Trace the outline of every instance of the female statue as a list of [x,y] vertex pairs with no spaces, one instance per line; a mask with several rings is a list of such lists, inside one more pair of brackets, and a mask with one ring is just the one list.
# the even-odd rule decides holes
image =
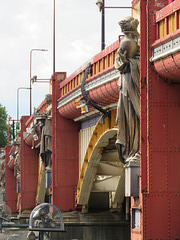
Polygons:
[[117,120],[118,130],[117,137],[116,146],[118,150],[120,160],[124,163],[135,161],[135,162],[140,160],[139,150],[140,146],[139,147],[140,126],[139,122],[140,114],[140,105],[139,82],[139,43],[138,45],[139,37],[139,33],[137,32],[138,20],[131,17],[127,17],[119,22],[122,31],[125,35],[122,41],[120,41],[120,46],[118,50],[118,54],[115,61],[115,68],[120,71],[119,84],[119,98],[117,110]]

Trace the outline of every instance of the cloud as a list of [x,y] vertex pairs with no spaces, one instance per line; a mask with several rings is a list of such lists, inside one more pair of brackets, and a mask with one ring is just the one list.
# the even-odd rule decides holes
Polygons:
[[[17,88],[24,86],[28,87],[30,82],[30,50],[36,48],[46,48],[49,52],[34,52],[32,62],[32,75],[36,75],[40,78],[50,78],[53,72],[52,67],[53,56],[52,52],[53,16],[53,1],[47,0],[17,0],[12,0],[8,1],[1,1],[0,6],[0,44],[1,48],[0,57],[0,103],[6,106],[8,112],[14,119],[16,116],[16,96]],[[66,71],[68,76],[100,51],[101,21],[101,13],[99,12],[94,0],[85,1],[83,0],[56,0],[56,71]],[[123,11],[111,10],[105,10],[106,26],[106,45],[109,45],[118,39],[118,34],[121,32],[117,23],[123,16]],[[37,107],[41,102],[49,90],[47,84],[33,84],[33,106]],[[23,91],[20,93],[21,101],[20,114],[29,114],[29,91]],[[106,4],[115,6],[119,5],[119,1],[115,0],[106,0]],[[126,0],[125,4],[130,6],[131,0]],[[126,15],[130,15],[130,10],[128,14],[124,11]]]

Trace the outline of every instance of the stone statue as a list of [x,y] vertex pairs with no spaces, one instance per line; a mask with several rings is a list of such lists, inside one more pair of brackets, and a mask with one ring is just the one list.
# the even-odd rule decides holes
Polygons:
[[140,162],[140,146],[139,142],[140,134],[140,120],[139,122],[140,114],[140,104],[139,81],[140,76],[139,63],[139,33],[137,32],[138,20],[130,16],[125,18],[119,22],[121,28],[123,33],[125,34],[124,38],[120,42],[120,46],[117,52],[117,56],[115,60],[115,68],[120,71],[119,84],[119,99],[117,109],[117,121],[118,129],[116,145],[117,149],[118,149],[120,161],[124,163],[135,162]]

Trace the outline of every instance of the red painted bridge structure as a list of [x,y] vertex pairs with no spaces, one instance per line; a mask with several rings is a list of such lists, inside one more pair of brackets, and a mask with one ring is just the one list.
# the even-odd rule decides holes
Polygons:
[[[127,180],[123,164],[119,160],[118,154],[115,145],[117,131],[116,118],[116,108],[119,95],[118,84],[119,72],[113,67],[119,44],[118,40],[93,57],[67,78],[65,72],[56,72],[51,76],[52,101],[48,102],[44,100],[34,115],[21,117],[21,141],[20,145],[21,153],[21,191],[16,194],[16,180],[13,174],[13,160],[9,161],[13,146],[6,146],[6,185],[5,190],[6,198],[5,203],[10,206],[13,212],[22,212],[27,209],[32,209],[38,204],[44,201],[49,201],[65,212],[80,209],[87,211],[93,208],[101,210],[112,209],[128,213],[124,206],[125,196],[130,199],[130,225],[131,239],[136,240],[142,239],[146,240],[155,239],[180,239],[180,122],[180,0],[171,1],[163,0],[132,0],[132,15],[140,21],[140,130],[140,159],[139,174],[135,174],[135,179],[137,183],[137,193],[127,196],[126,192]],[[101,114],[90,105],[86,110],[84,104],[77,105],[82,101],[81,83],[88,63],[91,63],[92,71],[87,77],[86,86],[89,98],[112,115],[101,122]],[[48,168],[52,169],[52,180],[48,186],[46,185]],[[43,151],[44,144],[49,144]],[[129,181],[133,180],[131,172]],[[50,123],[51,131],[47,128]]]

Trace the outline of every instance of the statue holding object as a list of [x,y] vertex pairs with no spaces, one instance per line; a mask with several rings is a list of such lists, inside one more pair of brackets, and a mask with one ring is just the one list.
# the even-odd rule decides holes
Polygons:
[[127,164],[131,162],[140,162],[140,146],[139,142],[140,138],[140,104],[139,81],[140,77],[139,62],[139,34],[137,30],[138,25],[139,21],[130,16],[125,18],[119,22],[119,24],[125,36],[123,38],[120,42],[120,46],[117,52],[117,56],[115,60],[115,68],[120,71],[119,84],[119,99],[117,109],[117,119],[118,131],[117,135],[116,146],[118,150],[119,156],[120,161]]

